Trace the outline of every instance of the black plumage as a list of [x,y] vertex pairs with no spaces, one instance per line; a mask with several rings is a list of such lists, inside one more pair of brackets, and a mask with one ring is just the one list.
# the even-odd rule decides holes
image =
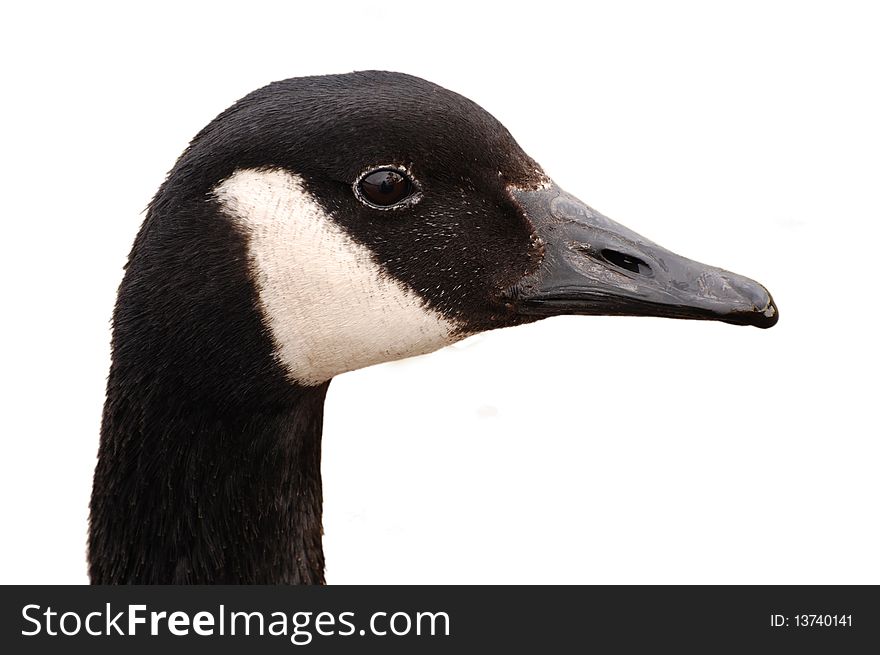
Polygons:
[[[152,201],[131,252],[114,313],[112,355],[90,514],[89,573],[94,583],[322,583],[320,446],[324,399],[330,380],[308,387],[286,369],[264,315],[248,229],[225,214],[214,189],[239,169],[282,169],[296,176],[327,219],[367,251],[378,272],[419,297],[419,306],[455,328],[451,338],[562,314],[626,314],[708,319],[770,328],[779,315],[766,289],[747,278],[681,258],[608,219],[557,188],[498,121],[470,100],[421,79],[396,73],[364,72],[284,80],[253,92],[222,113],[193,139]],[[390,210],[363,201],[357,184],[371,169],[407,172],[400,189],[420,194]]]
[[[528,225],[502,190],[508,182],[531,184],[539,167],[521,151],[501,124],[469,100],[418,78],[383,71],[283,80],[253,92],[222,113],[193,139],[152,201],[129,258],[113,318],[112,357],[91,506],[89,556],[91,580],[96,583],[322,583],[320,452],[322,410],[327,384],[314,388],[291,383],[273,356],[271,339],[261,319],[246,250],[246,235],[229,220],[220,220],[212,188],[238,168],[281,167],[301,175],[312,194],[354,239],[370,248],[387,271],[418,291],[431,306],[473,331],[531,320],[508,312],[496,293],[536,266]],[[354,198],[351,187],[362,170],[384,162],[405,162],[417,177],[426,197],[405,218],[373,215]],[[461,220],[465,202],[469,221],[481,227],[471,231]]]

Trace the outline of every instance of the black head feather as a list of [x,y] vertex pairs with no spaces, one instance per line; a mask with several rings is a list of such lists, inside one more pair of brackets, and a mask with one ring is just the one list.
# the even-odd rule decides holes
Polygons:
[[[326,384],[311,389],[290,383],[273,353],[272,339],[261,319],[247,253],[247,236],[230,221],[217,220],[218,204],[211,191],[238,168],[283,168],[300,176],[311,195],[354,240],[369,248],[382,269],[417,292],[425,302],[468,333],[524,321],[507,310],[500,293],[538,265],[532,229],[508,193],[507,186],[534,187],[545,179],[536,163],[523,153],[503,126],[473,102],[424,80],[396,73],[366,72],[276,81],[244,97],[204,128],[181,156],[154,199],[133,247],[115,310],[111,366],[91,508],[90,571],[93,582],[321,582],[324,576],[319,534],[321,497],[319,467],[321,411]],[[422,191],[420,201],[391,212],[366,207],[352,192],[362,172],[386,164],[408,169]]]

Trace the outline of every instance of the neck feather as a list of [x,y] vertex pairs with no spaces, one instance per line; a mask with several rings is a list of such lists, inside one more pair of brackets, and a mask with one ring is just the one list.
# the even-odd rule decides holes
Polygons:
[[154,199],[131,253],[114,312],[112,356],[91,505],[88,570],[94,583],[322,583],[320,448],[324,400],[329,382],[310,387],[292,383],[275,355],[272,337],[262,320],[243,231],[219,214],[216,205],[191,189],[190,178],[173,173]]
[[[220,406],[213,405],[182,407],[168,398],[146,398],[108,391],[91,505],[89,573],[93,583],[186,584],[323,584],[324,564],[322,551],[320,453],[324,400],[329,382],[314,388],[295,387],[285,402]],[[114,388],[111,371],[110,390]]]

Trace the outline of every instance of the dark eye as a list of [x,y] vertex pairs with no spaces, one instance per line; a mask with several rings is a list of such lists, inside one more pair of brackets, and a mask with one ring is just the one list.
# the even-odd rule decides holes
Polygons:
[[369,204],[382,208],[394,206],[413,194],[415,186],[410,178],[403,172],[391,169],[381,169],[369,173],[362,177],[357,186],[361,197]]

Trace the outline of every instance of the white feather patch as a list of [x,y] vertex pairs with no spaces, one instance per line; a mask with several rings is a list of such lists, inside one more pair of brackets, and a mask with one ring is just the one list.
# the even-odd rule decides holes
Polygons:
[[345,371],[433,351],[460,339],[453,324],[426,306],[418,294],[380,268],[370,250],[352,240],[305,190],[301,178],[282,169],[240,169],[213,190],[227,215],[244,228],[248,236],[248,248],[264,319],[275,341],[276,355],[293,381],[306,385],[317,385]]

